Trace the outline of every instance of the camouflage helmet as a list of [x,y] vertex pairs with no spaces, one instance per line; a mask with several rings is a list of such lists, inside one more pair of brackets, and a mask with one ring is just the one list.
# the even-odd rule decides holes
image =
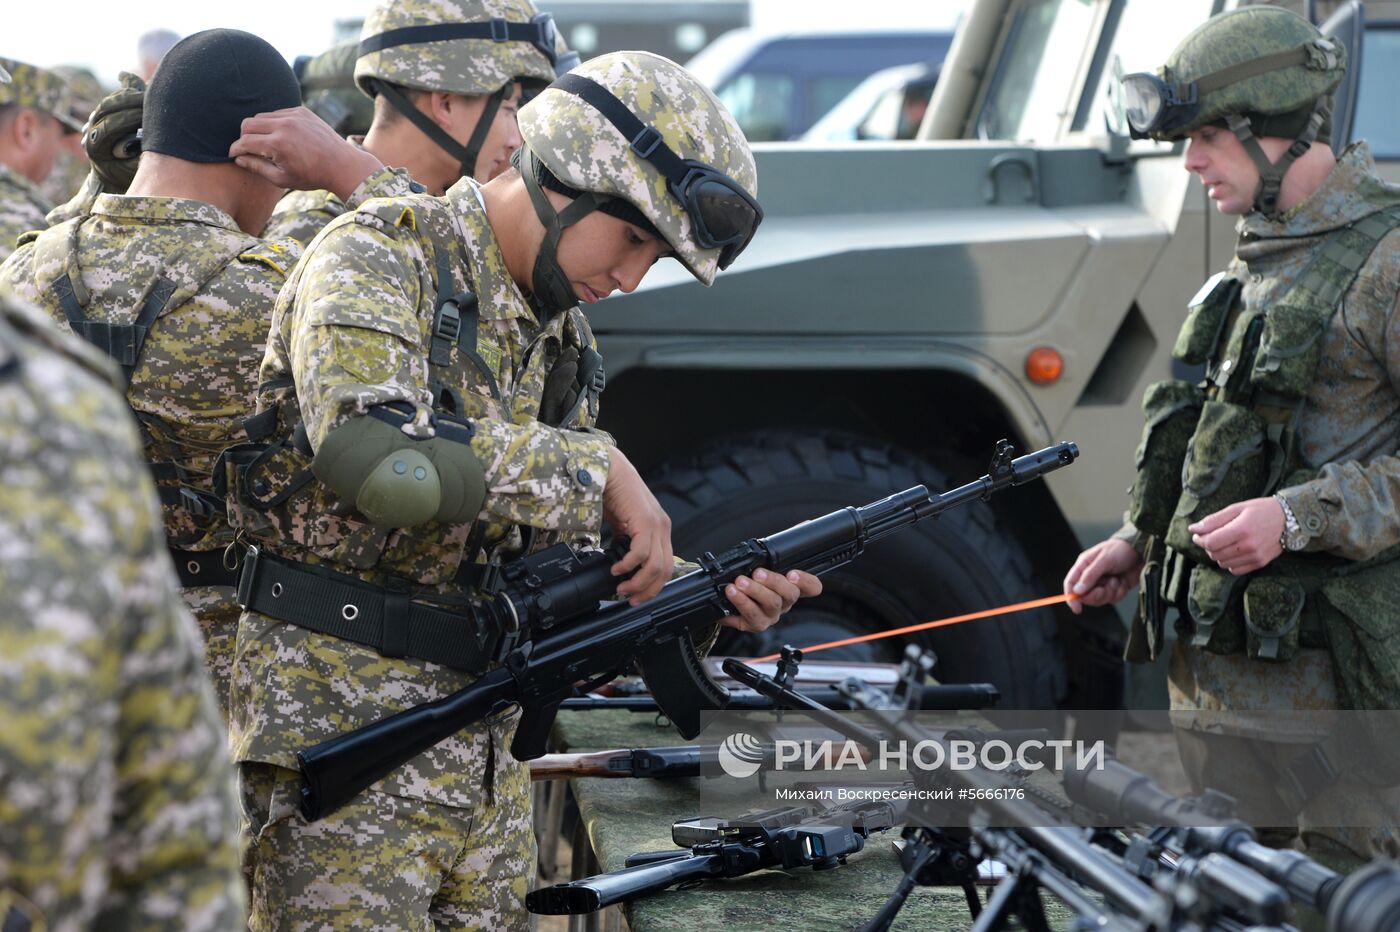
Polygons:
[[[520,110],[518,120],[522,140],[521,167],[528,184],[532,173],[526,161],[535,161],[567,188],[629,203],[667,243],[690,273],[706,286],[746,246],[763,214],[756,201],[757,175],[753,156],[742,130],[716,96],[680,66],[660,55],[626,50],[591,59],[557,81]],[[696,189],[718,182],[713,201]],[[705,216],[709,216],[714,230],[706,229]]]
[[[1155,126],[1148,128],[1130,112],[1130,123],[1138,123],[1139,134],[1162,140],[1179,140],[1195,129],[1239,114],[1250,120],[1255,135],[1293,137],[1302,133],[1319,101],[1329,97],[1344,75],[1347,54],[1341,41],[1323,35],[1305,18],[1279,7],[1253,6],[1218,14],[1196,28],[1175,49],[1157,75],[1171,97]],[[1124,79],[1132,112],[1134,94],[1134,75]]]
[[552,18],[540,14],[530,0],[381,0],[365,19],[354,74],[355,82],[367,95],[377,96],[372,78],[417,90],[446,92],[470,96],[494,94],[506,85],[525,78],[550,82],[555,78],[556,34]]
[[327,50],[300,63],[300,67],[295,68],[302,90],[304,104],[342,135],[363,135],[368,132],[373,116],[373,101],[358,87],[354,79],[354,71],[358,54],[358,42],[347,42]]
[[[1212,17],[1182,40],[1158,74],[1130,74],[1122,79],[1127,120],[1134,136],[1175,141],[1208,124],[1223,123],[1239,140],[1260,174],[1253,207],[1268,218],[1278,218],[1283,176],[1316,140],[1329,138],[1331,94],[1345,73],[1346,52],[1339,40],[1323,36],[1310,22],[1294,13],[1279,8],[1258,6],[1238,9]],[[1271,159],[1259,143],[1258,136],[1293,138],[1293,144],[1277,159]]]

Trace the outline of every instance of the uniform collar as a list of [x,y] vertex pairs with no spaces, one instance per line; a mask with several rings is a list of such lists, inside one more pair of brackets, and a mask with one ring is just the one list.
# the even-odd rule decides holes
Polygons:
[[497,239],[489,221],[479,186],[473,179],[464,176],[445,193],[454,217],[466,233],[464,250],[470,263],[473,285],[477,292],[481,318],[486,319],[501,319],[520,318],[535,324],[536,319],[523,293],[510,276]]
[[1236,228],[1242,242],[1315,236],[1343,227],[1376,211],[1381,206],[1400,201],[1400,189],[1383,181],[1377,176],[1368,144],[1364,141],[1357,141],[1344,150],[1333,169],[1319,187],[1304,201],[1285,212],[1276,220],[1270,220],[1257,211],[1242,218]]
[[101,194],[95,202],[91,212],[94,216],[103,216],[115,219],[151,222],[191,222],[242,233],[241,229],[230,215],[222,209],[206,202],[187,198]]

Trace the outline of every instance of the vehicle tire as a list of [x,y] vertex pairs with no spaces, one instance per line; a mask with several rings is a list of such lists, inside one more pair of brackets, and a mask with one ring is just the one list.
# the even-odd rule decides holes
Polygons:
[[[672,520],[675,553],[692,558],[706,551],[718,552],[744,539],[763,536],[848,505],[862,505],[921,483],[937,493],[976,478],[975,473],[953,475],[900,449],[863,438],[838,434],[774,434],[731,437],[684,459],[668,462],[647,481]],[[950,510],[874,544],[854,562],[824,575],[824,594],[802,602],[780,623],[759,636],[724,628],[714,653],[753,657],[775,653],[785,643],[801,647],[1041,597],[1029,557],[1018,541],[998,527],[996,515],[984,501]],[[911,641],[937,652],[939,677],[946,682],[992,682],[1001,690],[1003,709],[1055,708],[1066,692],[1065,662],[1052,610],[1039,609],[917,633]],[[823,651],[812,659],[898,662],[909,639],[891,638]]]

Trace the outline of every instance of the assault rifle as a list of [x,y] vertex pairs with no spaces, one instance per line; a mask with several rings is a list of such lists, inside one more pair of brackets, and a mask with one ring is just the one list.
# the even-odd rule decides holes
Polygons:
[[767,868],[788,870],[804,866],[821,871],[843,865],[849,855],[862,850],[869,834],[885,831],[901,822],[903,807],[898,802],[865,801],[820,811],[807,807],[788,807],[751,813],[733,820],[703,818],[674,823],[672,835],[676,845],[690,850],[651,852],[629,856],[623,869],[532,891],[525,900],[531,913],[551,915],[590,913],[614,903],[629,901],[674,885],[700,879],[737,877]]
[[329,740],[296,755],[303,777],[301,812],[310,821],[332,811],[405,762],[467,726],[518,705],[522,711],[510,752],[522,762],[545,754],[549,732],[561,703],[637,667],[662,711],[687,739],[699,734],[702,711],[724,709],[729,694],[708,677],[695,650],[693,637],[730,611],[724,588],[739,576],[764,568],[781,574],[798,568],[818,575],[850,562],[873,542],[954,507],[988,497],[1000,489],[1029,482],[1075,461],[1078,446],[1065,442],[1015,459],[1012,444],[1000,441],[987,475],[949,492],[933,495],[921,485],[860,507],[847,507],[764,538],[747,540],[719,554],[707,553],[699,558],[701,569],[668,582],[657,596],[637,606],[621,603],[598,608],[616,586],[613,577],[584,587],[567,575],[555,586],[511,586],[489,604],[471,610],[478,629],[503,625],[521,640],[495,669],[460,691]]
[[[1001,697],[995,685],[987,683],[925,685],[920,691],[916,708],[928,711],[949,711],[985,709],[995,705]],[[560,710],[623,710],[637,712],[660,712],[660,707],[656,697],[644,694],[621,696],[587,696],[565,699],[560,705]],[[828,708],[849,711],[857,708],[842,690],[844,683],[801,687],[796,690]],[[771,699],[751,690],[731,690],[725,709],[729,711],[767,711],[779,708]]]

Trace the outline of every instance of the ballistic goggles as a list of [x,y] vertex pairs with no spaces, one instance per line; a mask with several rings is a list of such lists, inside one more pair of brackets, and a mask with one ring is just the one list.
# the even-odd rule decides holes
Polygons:
[[1171,82],[1151,73],[1139,72],[1121,78],[1125,114],[1132,139],[1175,136],[1198,117],[1204,95],[1228,85],[1268,72],[1288,67],[1304,65],[1321,54],[1334,59],[1335,53],[1325,38],[1297,48],[1275,53],[1226,67],[1190,82]]
[[389,30],[360,41],[357,58],[373,52],[404,45],[468,39],[480,40],[487,39],[499,42],[514,41],[527,42],[545,56],[558,74],[563,74],[580,63],[578,54],[571,50],[562,56],[556,50],[557,28],[551,13],[539,13],[527,22],[512,22],[499,17],[482,22],[446,23],[403,27]]
[[566,74],[550,86],[578,96],[602,114],[630,143],[631,150],[639,157],[651,163],[667,181],[669,190],[691,220],[694,240],[701,249],[721,249],[717,264],[721,270],[726,269],[748,245],[763,217],[761,206],[739,183],[713,167],[692,159],[681,159],[663,140],[659,132],[641,122],[623,102],[595,81],[577,74]]

